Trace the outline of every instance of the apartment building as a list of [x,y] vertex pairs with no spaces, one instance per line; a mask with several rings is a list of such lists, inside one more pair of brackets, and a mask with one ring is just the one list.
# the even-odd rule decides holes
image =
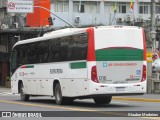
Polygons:
[[[119,24],[126,25],[139,25],[139,23],[147,24],[151,19],[151,0],[34,0],[35,5],[41,6],[45,7],[54,13],[68,22],[76,26],[81,27],[85,26],[106,25],[115,25]],[[40,8],[35,8],[34,10],[34,14],[25,14],[27,15],[26,19],[26,24],[29,26],[34,27],[38,27],[49,24],[48,23],[43,21],[46,21],[47,17],[51,17],[56,19],[53,21],[55,29],[57,27],[67,27],[68,25],[59,19],[55,17],[52,13],[48,14],[49,12],[44,10]],[[0,5],[0,20],[7,14],[6,9],[1,9],[6,6],[6,0],[0,0],[0,3],[4,3]],[[160,1],[156,0],[156,17],[158,18],[160,14]],[[25,23],[20,23],[24,25]],[[132,11],[131,8],[131,4],[132,6]]]
[[[59,16],[76,26],[80,26],[101,25],[115,25],[117,24],[132,25],[135,23],[145,23],[149,21],[150,21],[151,11],[151,0],[51,0],[51,11],[55,13]],[[68,26],[67,25],[58,19],[55,19],[54,22],[55,27],[62,26]],[[159,3],[158,0],[156,2],[156,16],[160,15],[160,1]],[[54,14],[50,16],[54,17]],[[131,9],[131,4],[133,8]],[[116,7],[116,11],[115,13],[115,9]]]

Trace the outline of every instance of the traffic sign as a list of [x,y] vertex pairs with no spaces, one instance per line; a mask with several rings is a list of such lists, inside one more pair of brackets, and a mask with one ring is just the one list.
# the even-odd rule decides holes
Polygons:
[[11,2],[9,3],[8,4],[8,9],[12,9],[10,10],[15,9],[15,3]]
[[17,13],[33,13],[33,3],[34,5],[33,0],[8,0],[7,5],[7,10],[8,12]]

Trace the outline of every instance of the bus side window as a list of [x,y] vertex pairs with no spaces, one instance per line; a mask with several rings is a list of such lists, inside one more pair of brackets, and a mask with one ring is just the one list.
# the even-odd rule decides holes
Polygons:
[[87,57],[87,45],[86,47],[82,47],[81,50],[81,55],[82,59],[86,59]]
[[27,64],[31,64],[32,60],[31,55],[31,49],[32,48],[28,47],[27,52]]
[[17,51],[17,62],[18,68],[21,64],[20,53],[20,46]]
[[67,53],[68,57],[67,55],[68,59],[66,60],[71,61],[72,59],[72,48],[70,47],[68,47],[68,55]]
[[11,74],[13,74],[17,67],[17,51],[15,49],[11,54]]
[[58,51],[55,55],[55,62],[61,61],[60,60],[61,58],[59,57],[61,57],[59,52]]
[[62,47],[61,48],[61,57],[62,61],[67,61],[67,56],[68,50],[67,52],[66,46]]
[[49,61],[49,46],[48,42],[45,42],[44,47],[44,61],[45,63]]
[[47,51],[44,55],[44,61],[47,62],[48,62],[48,55]]

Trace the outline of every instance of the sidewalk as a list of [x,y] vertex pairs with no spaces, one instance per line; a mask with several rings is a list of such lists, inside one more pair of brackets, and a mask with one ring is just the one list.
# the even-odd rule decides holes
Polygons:
[[113,96],[113,100],[129,101],[142,102],[156,102],[160,103],[160,94],[146,94],[142,95],[138,95],[126,96]]
[[11,92],[11,88],[5,88],[7,87],[0,86],[0,93],[5,92]]
[[[138,98],[151,99],[159,99],[160,101],[160,94],[142,94],[144,95],[139,95],[125,96],[119,96],[120,97],[134,98]],[[117,97],[118,97],[118,96],[117,96]]]

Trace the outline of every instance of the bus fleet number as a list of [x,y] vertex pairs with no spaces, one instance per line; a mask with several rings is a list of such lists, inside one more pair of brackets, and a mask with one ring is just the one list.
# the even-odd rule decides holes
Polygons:
[[99,80],[106,80],[106,76],[99,76]]

